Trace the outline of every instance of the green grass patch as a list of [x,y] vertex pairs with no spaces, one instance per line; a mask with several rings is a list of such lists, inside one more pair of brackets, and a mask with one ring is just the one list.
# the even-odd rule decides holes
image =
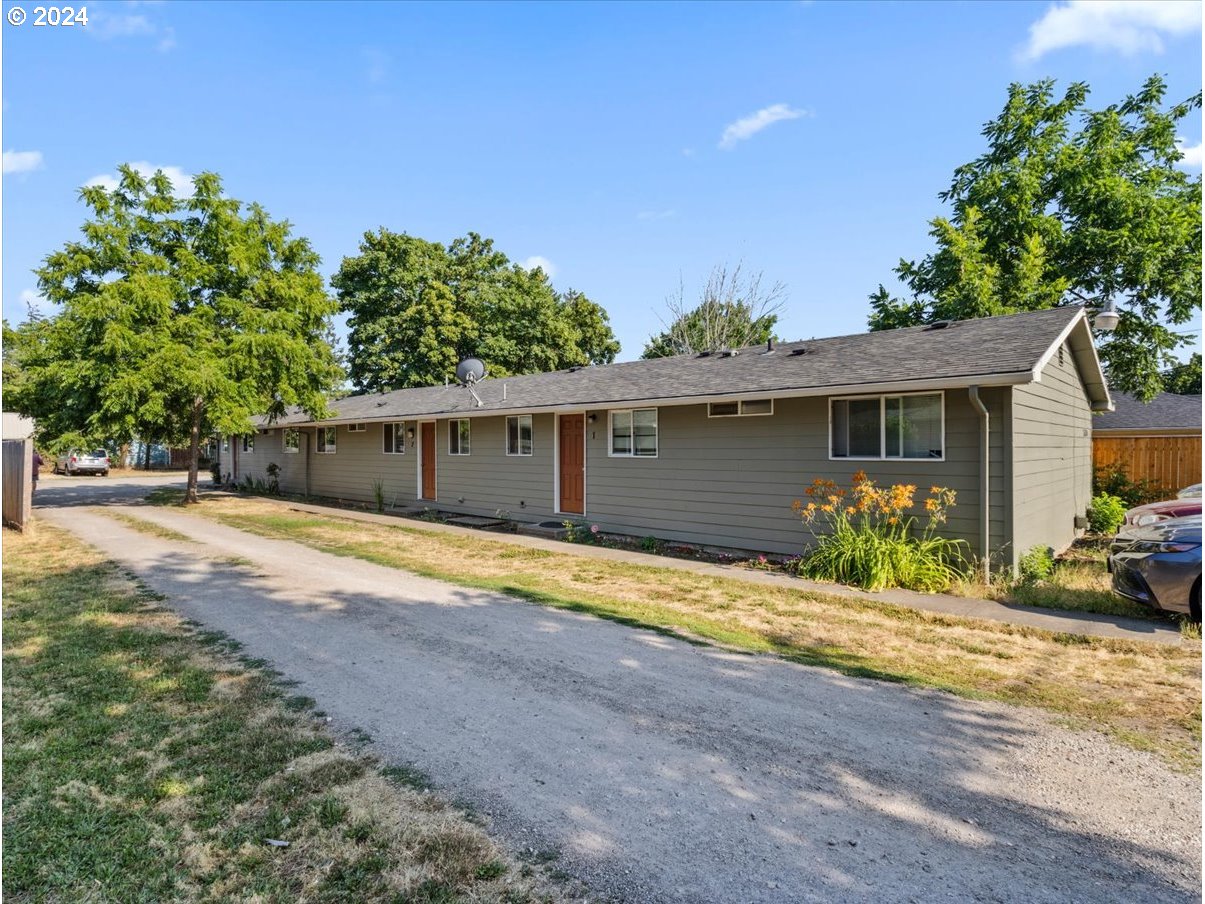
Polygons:
[[64,531],[37,522],[24,536],[6,533],[4,545],[5,595],[3,744],[5,780],[3,893],[13,901],[415,901],[440,899],[546,901],[560,896],[542,877],[505,882],[497,864],[510,861],[458,809],[386,777],[374,759],[338,745],[312,711],[313,700],[289,694],[273,674],[237,656],[237,644],[178,619],[151,593]]
[[163,539],[180,542],[193,542],[191,538],[179,532],[151,521],[125,513],[113,511],[107,511],[106,515],[125,524],[130,527],[142,533]]
[[167,487],[161,487],[153,490],[148,493],[145,498],[147,502],[153,505],[160,505],[183,504],[186,494],[184,490]]

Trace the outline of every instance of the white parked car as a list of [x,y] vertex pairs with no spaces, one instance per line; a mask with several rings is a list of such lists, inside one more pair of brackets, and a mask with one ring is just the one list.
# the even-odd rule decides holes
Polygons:
[[107,476],[110,468],[110,461],[107,451],[102,448],[87,452],[72,450],[57,457],[52,470],[56,473],[62,473],[70,476],[78,474],[98,474],[102,476]]
[[1202,497],[1202,483],[1198,483],[1184,488],[1177,493],[1177,497],[1179,498]]

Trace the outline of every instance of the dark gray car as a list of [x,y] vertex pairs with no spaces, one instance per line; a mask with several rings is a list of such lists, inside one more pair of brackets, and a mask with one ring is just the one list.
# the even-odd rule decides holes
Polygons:
[[1195,623],[1201,620],[1201,515],[1194,515],[1127,530],[1117,535],[1111,546],[1108,561],[1114,591],[1123,596],[1157,609],[1189,615]]

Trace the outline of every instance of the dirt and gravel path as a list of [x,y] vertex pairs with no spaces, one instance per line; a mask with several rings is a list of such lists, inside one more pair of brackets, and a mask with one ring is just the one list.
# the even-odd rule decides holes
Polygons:
[[1200,781],[1099,736],[1060,729],[1039,713],[834,674],[825,670],[694,646],[646,631],[462,588],[232,529],[180,512],[142,507],[124,510],[189,536],[193,542],[169,541],[135,531],[98,509],[46,507],[39,515],[69,528],[136,574],[181,612],[244,643],[248,654],[269,660],[343,726],[367,730],[383,758],[417,767],[483,814],[492,833],[517,850],[559,851],[559,866],[599,891],[632,902],[891,901],[1191,901],[1200,899]]

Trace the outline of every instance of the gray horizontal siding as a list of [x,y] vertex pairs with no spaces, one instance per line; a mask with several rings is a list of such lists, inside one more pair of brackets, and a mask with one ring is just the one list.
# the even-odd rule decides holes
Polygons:
[[[239,452],[237,481],[247,477],[267,479],[266,468],[270,462],[281,467],[279,480],[283,492],[306,493],[306,461],[309,465],[309,490],[310,494],[350,500],[370,502],[374,500],[374,481],[379,479],[383,484],[386,503],[390,504],[396,497],[398,504],[410,503],[416,496],[418,456],[412,440],[407,440],[405,454],[387,454],[383,452],[383,424],[369,424],[364,432],[350,432],[345,425],[336,427],[336,452],[319,454],[315,450],[315,431],[311,428],[301,430],[301,447],[298,453],[286,453],[283,448],[283,429],[274,429],[257,435],[255,453]],[[223,473],[231,472],[233,456],[225,451],[222,455]]]
[[[848,486],[852,474],[861,468],[881,484],[915,483],[922,499],[933,484],[954,488],[959,496],[943,535],[967,540],[976,555],[979,532],[979,420],[962,390],[946,393],[945,461],[828,461],[828,400],[823,398],[778,400],[772,416],[708,419],[706,404],[660,408],[658,458],[613,458],[608,455],[608,411],[592,411],[595,421],[586,425],[586,520],[605,531],[711,545],[790,554],[801,552],[811,536],[790,507],[816,476]],[[437,420],[437,507],[443,510],[491,516],[500,511],[519,521],[564,520],[555,510],[555,415],[534,415],[532,456],[505,455],[505,416],[474,417],[471,428],[471,455],[448,455],[448,419]],[[416,442],[408,441],[406,456],[382,455],[381,425],[370,424],[367,433],[357,434],[340,427],[335,455],[313,454],[313,430],[305,431],[310,467],[310,494],[370,502],[374,477],[386,482],[386,500],[410,505],[417,499],[418,461]],[[1002,428],[1008,390],[983,392],[994,418],[992,456],[993,486],[990,500],[994,537],[1002,537],[1008,519],[1006,435]],[[258,437],[255,456],[240,455],[240,475],[262,476],[268,460],[282,465],[282,489],[304,493],[306,450],[297,456],[282,454],[280,430]]]
[[438,507],[442,510],[488,515],[503,511],[517,520],[530,521],[552,518],[555,455],[554,414],[533,415],[533,447],[531,456],[506,456],[506,420],[505,416],[472,418],[470,430],[470,456],[457,456],[448,454],[449,420],[438,420],[436,438]]
[[1084,513],[1090,500],[1092,477],[1091,429],[1092,421],[1090,403],[1070,349],[1064,349],[1062,355],[1055,355],[1043,371],[1041,382],[1015,387],[1012,396],[1012,477],[1014,490],[1013,535],[1013,556],[1019,556],[1032,547],[1041,546],[1062,550],[1074,540],[1078,532],[1074,526],[1074,518]]
[[[955,488],[959,499],[943,534],[968,540],[977,553],[979,498],[978,467],[979,425],[964,392],[946,393],[946,461],[828,461],[828,399],[779,399],[772,416],[708,419],[705,405],[660,408],[658,458],[609,458],[605,410],[588,429],[586,519],[603,529],[713,545],[791,553],[800,552],[811,536],[790,508],[815,477],[829,478],[847,487],[853,473],[862,468],[879,483],[917,483],[919,497],[933,484]],[[990,501],[996,532],[1005,529],[1007,505],[1005,481],[997,476]],[[993,443],[994,473],[1003,476],[1006,457],[999,429]],[[1003,418],[1005,392],[984,393],[998,421]]]

